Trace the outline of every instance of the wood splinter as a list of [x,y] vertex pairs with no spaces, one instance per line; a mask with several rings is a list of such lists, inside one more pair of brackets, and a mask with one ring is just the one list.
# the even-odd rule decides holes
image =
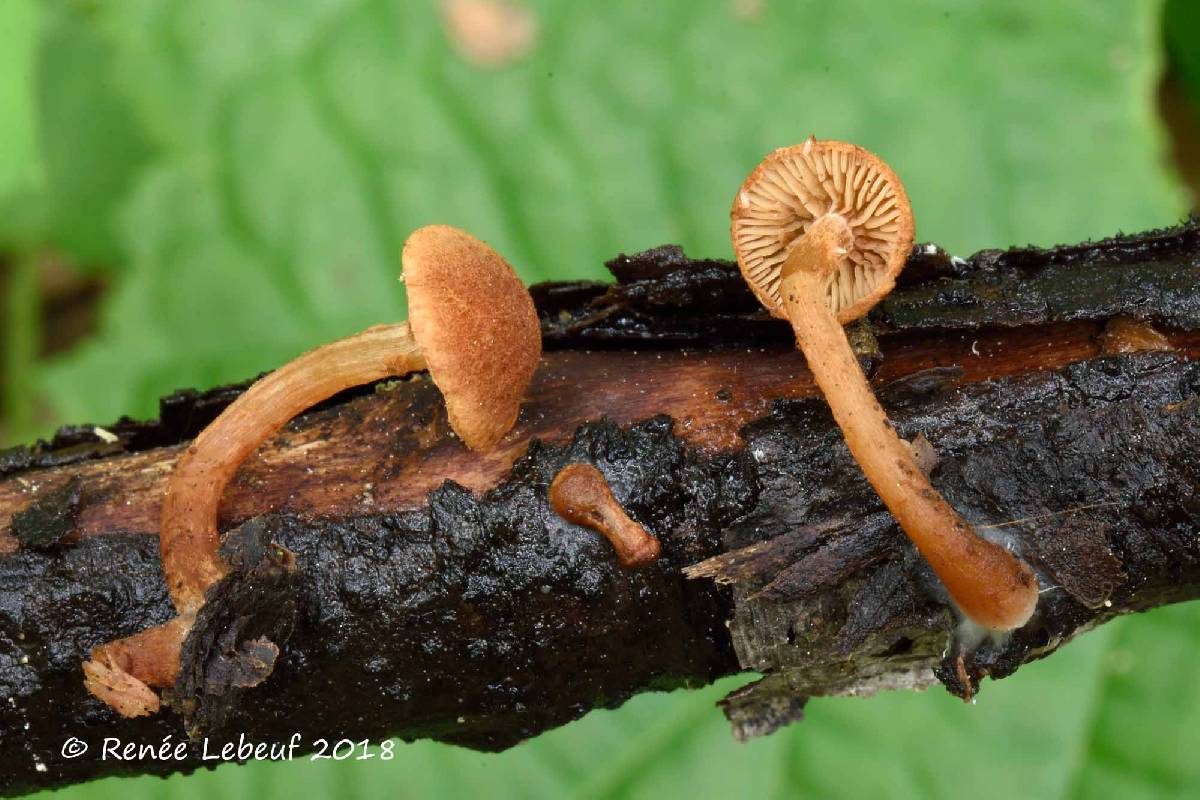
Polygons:
[[610,541],[622,566],[633,569],[647,566],[657,560],[660,552],[660,541],[629,516],[614,496],[604,475],[593,465],[574,462],[559,471],[550,485],[549,500],[556,513],[567,521],[593,529]]

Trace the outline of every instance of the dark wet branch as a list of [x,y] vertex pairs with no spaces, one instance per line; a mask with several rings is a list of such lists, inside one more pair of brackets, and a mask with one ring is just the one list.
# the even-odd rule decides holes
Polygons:
[[[936,586],[850,460],[782,325],[757,313],[726,261],[691,262],[667,248],[614,261],[617,285],[547,285],[536,289],[549,349],[517,428],[489,458],[469,454],[450,434],[436,390],[422,378],[351,393],[296,421],[246,464],[223,504],[223,523],[260,549],[265,536],[297,554],[278,590],[250,584],[222,606],[231,626],[246,624],[237,609],[282,597],[278,612],[294,630],[265,682],[218,710],[212,743],[240,733],[255,741],[424,737],[497,750],[641,691],[701,684],[748,667],[770,674],[725,702],[739,736],[763,733],[798,717],[806,696],[943,682],[964,696],[1117,614],[1193,598],[1200,592],[1200,365],[1200,236],[1194,226],[1072,248],[983,253],[965,262],[919,249],[904,284],[859,336],[880,346],[863,352],[902,436],[927,438],[937,459],[932,481],[967,518],[1016,546],[1035,564],[1047,589],[1035,620],[1002,645],[954,640],[954,621]],[[70,428],[50,444],[0,455],[0,553],[0,638],[0,784],[10,793],[121,772],[169,772],[198,766],[199,749],[181,761],[114,762],[61,756],[64,740],[75,735],[96,749],[106,735],[145,745],[183,737],[179,716],[123,721],[83,691],[79,665],[90,647],[170,617],[154,536],[159,494],[177,448],[237,393],[235,388],[168,398],[160,421]],[[565,463],[596,464],[631,517],[662,540],[663,558],[645,571],[622,570],[603,538],[557,517],[546,500],[548,484]]]

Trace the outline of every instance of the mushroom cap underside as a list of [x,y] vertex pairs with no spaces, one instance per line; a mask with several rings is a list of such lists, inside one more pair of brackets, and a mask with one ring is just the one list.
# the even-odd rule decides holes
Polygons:
[[800,144],[778,149],[767,156],[743,183],[733,202],[731,232],[739,268],[759,300],[774,316],[785,318],[780,290],[780,271],[791,248],[814,220],[829,213],[841,215],[851,227],[854,242],[839,267],[827,281],[827,303],[843,324],[862,316],[890,291],[911,250],[914,236],[913,216],[907,194],[897,176],[881,159],[863,148],[846,142],[810,139]]
[[539,321],[530,295],[509,264],[488,245],[464,231],[447,225],[430,225],[414,231],[404,245],[402,256],[403,276],[408,295],[410,326],[434,380],[444,396],[451,426],[470,448],[480,450],[493,446],[510,430],[517,418],[524,393],[541,357],[541,333]]

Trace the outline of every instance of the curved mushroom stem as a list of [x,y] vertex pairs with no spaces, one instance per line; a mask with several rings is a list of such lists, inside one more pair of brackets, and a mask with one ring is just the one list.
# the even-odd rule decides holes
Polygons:
[[1003,547],[982,539],[933,488],[904,442],[897,435],[861,371],[843,329],[830,310],[825,297],[827,281],[844,256],[852,234],[844,218],[832,213],[813,222],[803,237],[793,247],[782,269],[781,294],[800,347],[854,458],[891,513],[948,590],[957,607],[976,624],[996,630],[1009,630],[1022,626],[1032,614],[1038,599],[1038,583],[1030,567]]
[[87,690],[127,718],[157,713],[160,703],[152,688],[173,687],[179,670],[180,650],[204,602],[206,590],[228,571],[219,556],[218,508],[221,497],[243,461],[295,415],[345,389],[427,368],[407,323],[374,326],[362,332],[311,350],[253,384],[204,429],[177,461],[167,486],[161,511],[160,546],[163,568],[178,616],[167,623],[94,648],[83,668]]
[[161,511],[160,550],[168,587],[180,615],[193,615],[203,605],[205,590],[227,572],[219,557],[218,505],[223,493],[244,460],[295,415],[345,389],[427,368],[407,323],[374,326],[360,333],[313,349],[274,371],[251,386],[218,416],[179,457],[167,487]]

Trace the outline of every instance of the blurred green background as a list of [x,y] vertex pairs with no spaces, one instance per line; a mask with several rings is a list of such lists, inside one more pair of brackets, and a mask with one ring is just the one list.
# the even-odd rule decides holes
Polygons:
[[[498,10],[494,0],[54,0],[0,0],[0,444],[29,441],[64,423],[154,415],[160,394],[247,378],[321,342],[405,315],[396,256],[408,230],[433,221],[463,225],[508,255],[526,280],[605,277],[601,262],[617,253],[676,241],[697,256],[729,257],[728,208],[734,190],[764,153],[809,135],[852,140],[882,154],[905,180],[918,217],[918,236],[960,253],[1027,242],[1046,245],[1175,223],[1191,203],[1185,179],[1196,174],[1200,84],[1200,3],[1141,0],[891,0],[684,0],[530,1]],[[742,679],[700,691],[641,696],[615,712],[600,712],[498,756],[425,743],[400,747],[393,762],[230,765],[189,778],[108,780],[63,791],[70,799],[229,796],[567,797],[1195,797],[1200,791],[1200,696],[1191,675],[1200,651],[1200,612],[1181,606],[1108,625],[1006,681],[986,684],[977,704],[965,706],[941,692],[812,701],[808,720],[767,739],[735,745],[713,702]]]

